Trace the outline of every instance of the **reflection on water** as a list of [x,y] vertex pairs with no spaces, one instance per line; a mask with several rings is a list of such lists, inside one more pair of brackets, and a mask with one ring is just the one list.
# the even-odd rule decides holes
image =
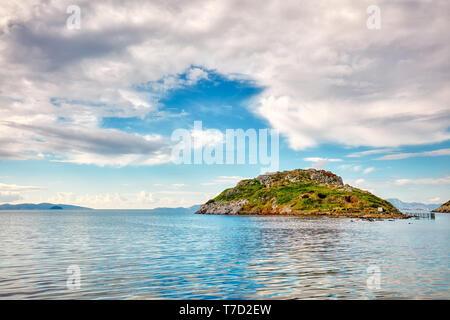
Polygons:
[[[449,247],[450,215],[436,214],[434,218],[374,222],[348,219],[281,217],[236,217],[118,210],[85,212],[23,211],[0,211],[0,298],[83,299],[113,298],[122,299],[158,299],[163,298],[184,299],[225,299],[360,298],[450,298]],[[78,264],[81,270],[81,289],[67,290],[67,267]],[[368,289],[367,284],[369,266],[380,267],[380,289]]]

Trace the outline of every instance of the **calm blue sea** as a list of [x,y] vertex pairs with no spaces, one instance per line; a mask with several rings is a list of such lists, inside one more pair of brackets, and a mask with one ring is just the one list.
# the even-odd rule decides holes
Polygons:
[[[97,210],[87,211],[0,211],[0,299],[229,299],[282,299],[301,298],[335,299],[450,298],[450,214],[438,214],[419,219],[371,222],[362,220],[322,218],[221,216],[132,210]],[[67,288],[67,267],[77,265],[81,271],[79,288]]]

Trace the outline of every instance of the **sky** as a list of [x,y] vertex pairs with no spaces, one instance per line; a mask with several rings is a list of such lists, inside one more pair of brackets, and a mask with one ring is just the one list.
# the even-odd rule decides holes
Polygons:
[[[373,192],[380,197],[439,204],[450,199],[450,98],[450,55],[448,38],[450,3],[445,0],[352,1],[348,0],[256,1],[158,1],[10,1],[0,0],[0,203],[34,203],[47,202],[79,205],[102,209],[115,209],[189,206],[202,203],[243,179],[260,175],[262,163],[175,163],[173,132],[182,129],[199,139],[198,150],[221,145],[226,129],[256,130],[269,129],[279,133],[279,171],[313,167],[329,170],[341,176],[345,183]],[[374,15],[371,5],[376,5],[379,15]],[[194,127],[201,120],[202,129]]]

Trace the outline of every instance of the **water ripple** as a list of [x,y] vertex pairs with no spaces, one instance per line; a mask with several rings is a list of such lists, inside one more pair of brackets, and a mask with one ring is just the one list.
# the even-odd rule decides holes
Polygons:
[[[346,219],[280,217],[242,217],[163,213],[158,214],[141,211],[116,211],[71,212],[57,213],[49,211],[32,212],[28,211],[0,212],[0,299],[274,299],[383,299],[396,298],[409,299],[438,298],[449,299],[450,279],[449,237],[450,215],[437,214],[435,220],[417,220],[372,222]],[[81,288],[73,290],[66,288],[67,269],[71,265],[78,265],[81,270]],[[371,290],[367,285],[369,265],[379,267],[381,279],[380,288]]]

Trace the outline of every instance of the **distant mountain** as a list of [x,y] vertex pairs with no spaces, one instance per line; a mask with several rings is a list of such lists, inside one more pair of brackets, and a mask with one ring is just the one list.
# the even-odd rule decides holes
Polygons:
[[[10,204],[6,204],[0,205],[0,210],[95,210],[91,208],[78,206],[62,204],[41,203],[39,204],[16,204],[14,205]],[[146,210],[148,211],[165,213],[169,212],[170,213],[193,213],[197,211],[200,207],[200,205],[195,205],[190,207],[186,207],[166,208],[162,207]]]
[[[18,204],[14,205],[10,204],[6,204],[0,205],[0,210],[93,210],[95,209],[85,207],[70,205],[60,204],[43,203],[39,204]],[[162,207],[151,209],[145,210],[157,213],[195,213],[200,207],[200,205],[196,205],[189,207],[184,207],[168,208]]]
[[398,199],[394,198],[395,199],[385,199],[394,205],[395,207],[401,211],[409,210],[410,211],[430,211],[439,207],[439,204],[427,204],[415,202],[404,202]]
[[34,204],[24,203],[26,204],[15,204],[17,205],[10,204],[6,204],[0,205],[0,210],[93,210],[90,208],[84,207],[71,205],[46,203]]

